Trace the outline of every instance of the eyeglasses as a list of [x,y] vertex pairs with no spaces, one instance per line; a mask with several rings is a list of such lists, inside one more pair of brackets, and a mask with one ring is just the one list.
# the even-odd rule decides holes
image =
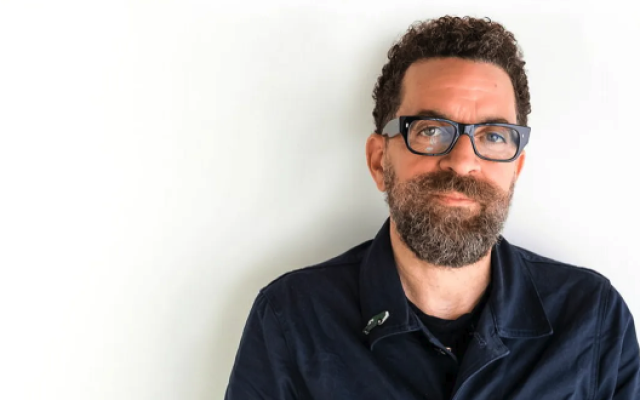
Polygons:
[[391,138],[401,134],[404,138],[408,149],[413,153],[421,155],[436,156],[446,155],[451,151],[461,136],[466,135],[470,138],[475,154],[480,158],[488,161],[509,162],[515,160],[520,154],[528,142],[531,128],[526,126],[498,123],[463,124],[444,119],[418,116],[401,116],[388,122],[380,133]]

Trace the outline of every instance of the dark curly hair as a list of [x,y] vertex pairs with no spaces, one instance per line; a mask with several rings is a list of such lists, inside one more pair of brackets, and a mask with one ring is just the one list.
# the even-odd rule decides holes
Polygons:
[[525,62],[522,57],[522,52],[517,43],[513,34],[505,29],[502,25],[489,19],[480,19],[469,17],[459,17],[445,16],[438,19],[419,22],[411,25],[405,35],[387,52],[389,59],[376,83],[373,93],[375,104],[373,115],[376,127],[376,132],[380,133],[386,123],[394,117],[400,105],[402,94],[401,90],[403,76],[410,65],[419,60],[433,58],[454,57],[476,61],[488,62],[502,68],[509,76],[515,91],[518,124],[527,125],[527,115],[531,112],[530,97],[527,77],[524,68]]

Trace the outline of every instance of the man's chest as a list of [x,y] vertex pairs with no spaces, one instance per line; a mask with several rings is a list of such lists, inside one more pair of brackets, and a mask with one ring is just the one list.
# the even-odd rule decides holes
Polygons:
[[534,399],[588,399],[592,376],[594,353],[591,345],[578,346],[561,337],[519,340],[511,339],[500,340],[475,337],[471,342],[463,360],[459,363],[424,337],[421,332],[411,332],[385,338],[377,343],[372,350],[365,346],[350,345],[341,347],[339,343],[329,344],[311,351],[313,355],[304,359],[301,369],[305,386],[300,392],[313,399],[333,398],[338,399],[425,399],[429,400]]

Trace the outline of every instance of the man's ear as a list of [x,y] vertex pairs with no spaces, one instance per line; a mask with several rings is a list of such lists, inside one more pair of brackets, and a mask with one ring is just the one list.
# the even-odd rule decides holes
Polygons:
[[384,136],[376,133],[372,133],[367,140],[366,145],[366,155],[367,165],[379,191],[385,191],[384,180],[383,176],[384,166],[385,138]]

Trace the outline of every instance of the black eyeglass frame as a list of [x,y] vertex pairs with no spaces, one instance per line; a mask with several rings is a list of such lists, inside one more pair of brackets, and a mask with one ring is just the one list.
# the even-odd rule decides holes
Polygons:
[[[459,139],[463,135],[467,135],[470,139],[474,152],[478,157],[484,160],[498,162],[511,162],[518,158],[524,148],[528,144],[531,128],[527,126],[501,123],[493,123],[465,124],[445,119],[420,116],[400,116],[392,120],[387,123],[380,134],[392,138],[400,134],[404,137],[404,140],[408,150],[417,155],[440,156],[449,154]],[[438,153],[429,153],[419,152],[411,148],[408,137],[408,130],[412,123],[419,120],[426,120],[446,122],[455,127],[455,136],[450,146],[444,152]],[[483,126],[500,126],[510,128],[518,132],[519,138],[518,148],[515,154],[512,158],[505,160],[498,160],[485,157],[478,153],[475,144],[474,135],[476,128]]]

